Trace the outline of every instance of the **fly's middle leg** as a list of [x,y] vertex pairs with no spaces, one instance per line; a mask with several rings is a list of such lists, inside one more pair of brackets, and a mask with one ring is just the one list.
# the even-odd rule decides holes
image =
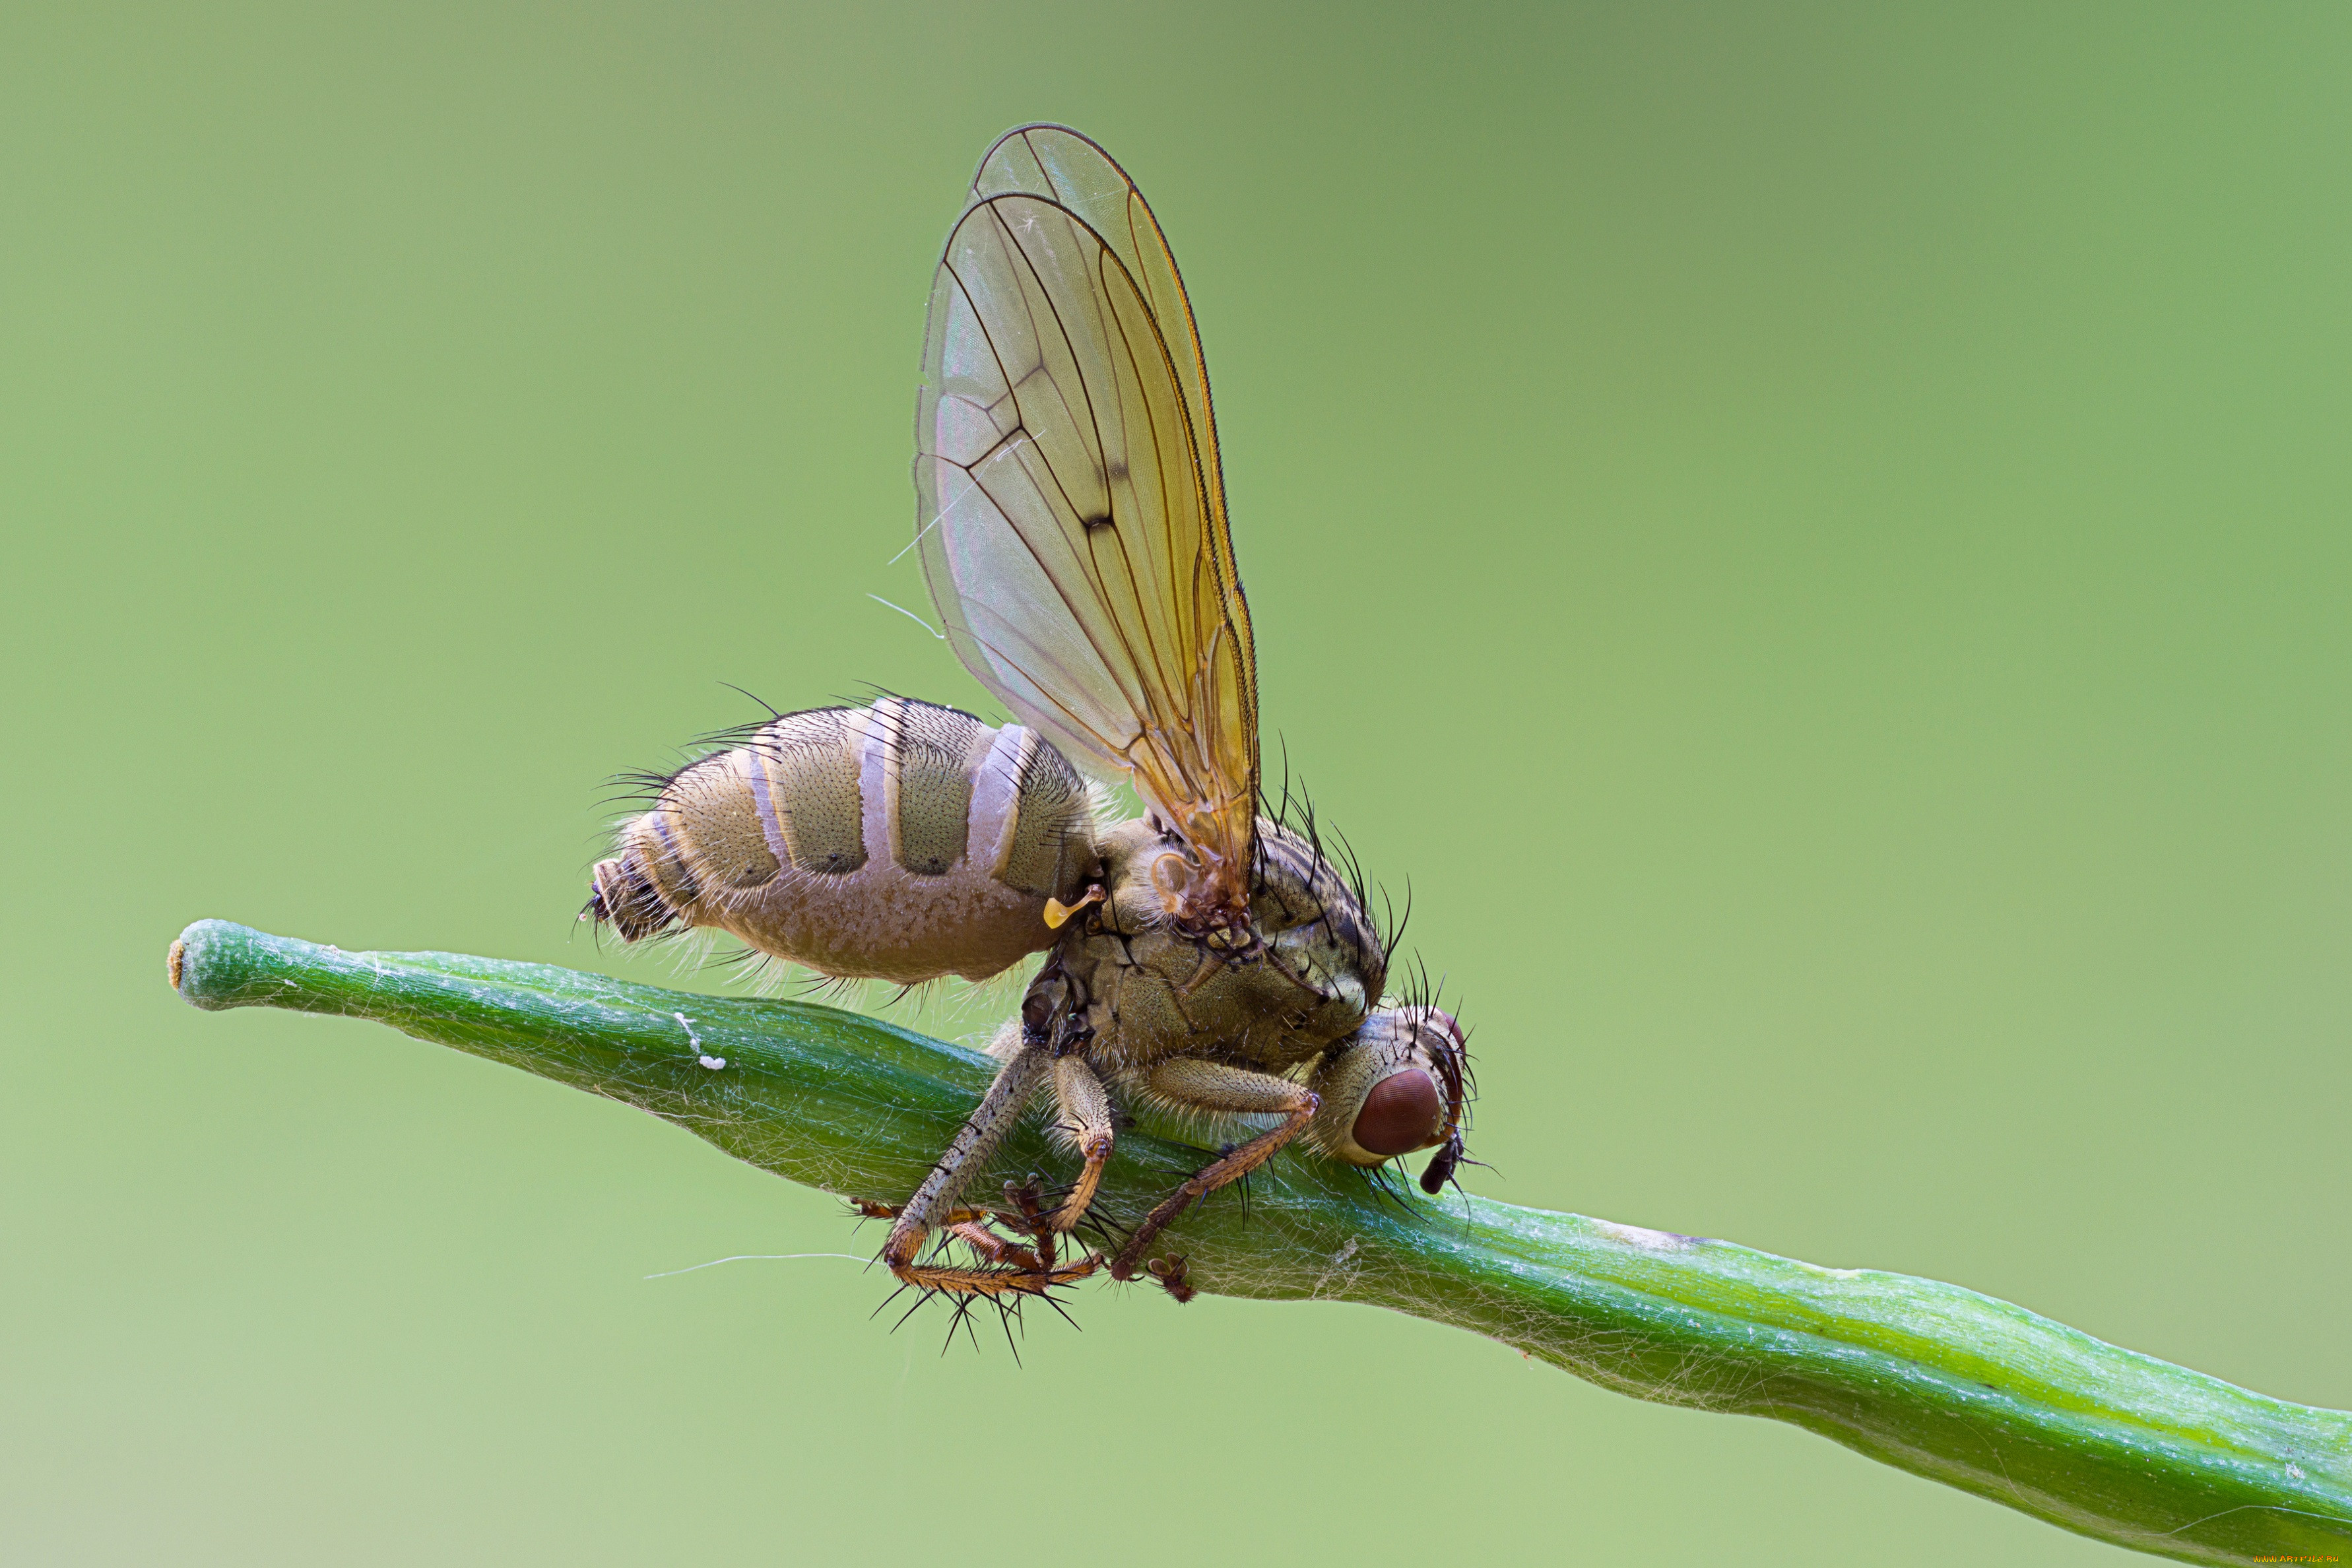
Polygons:
[[1086,1059],[1078,1055],[1065,1055],[1052,1059],[1053,1082],[1060,1114],[1059,1127],[1072,1139],[1085,1163],[1076,1183],[1048,1221],[1053,1231],[1066,1233],[1076,1226],[1090,1207],[1115,1142],[1113,1113],[1105,1086]]

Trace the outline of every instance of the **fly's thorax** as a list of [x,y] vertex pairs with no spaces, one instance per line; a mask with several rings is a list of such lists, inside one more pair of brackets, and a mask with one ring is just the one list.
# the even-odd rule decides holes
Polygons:
[[1385,986],[1386,947],[1350,881],[1309,838],[1263,817],[1259,823],[1259,864],[1253,884],[1252,913],[1259,933],[1278,960],[1333,999],[1322,1026],[1341,1035],[1356,1027]]
[[830,973],[913,982],[951,973],[982,979],[1055,941],[1043,915],[1049,898],[1074,899],[1097,864],[1089,794],[1065,757],[1034,731],[1016,725],[996,729],[953,709],[888,697],[865,709],[823,709],[782,716],[751,731],[739,745],[701,760],[664,783],[650,810],[621,826],[615,857],[597,865],[593,910],[631,942],[688,925],[723,928],[761,952]]
[[1278,1071],[1310,1060],[1360,1025],[1382,982],[1382,946],[1344,878],[1306,840],[1270,821],[1260,819],[1260,863],[1253,904],[1259,946],[1244,955],[1225,954],[1177,929],[1169,895],[1190,863],[1182,845],[1146,818],[1118,825],[1102,837],[1105,903],[1088,913],[1066,958],[1091,999],[1092,1025],[1108,1060],[1143,1064],[1173,1055],[1206,1052]]

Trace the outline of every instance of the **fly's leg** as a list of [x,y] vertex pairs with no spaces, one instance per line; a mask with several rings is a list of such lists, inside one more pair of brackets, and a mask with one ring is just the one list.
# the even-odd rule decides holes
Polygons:
[[1055,1261],[1049,1248],[1044,1256],[995,1231],[985,1217],[979,1220],[961,1223],[945,1227],[989,1264],[1009,1267],[1028,1274],[1045,1274],[1052,1272]]
[[[908,1203],[899,1209],[863,1203],[861,1212],[894,1219],[881,1256],[900,1281],[922,1289],[992,1297],[1034,1295],[1087,1278],[1101,1266],[1101,1257],[1090,1253],[1066,1265],[1057,1262],[1057,1237],[1078,1224],[1090,1204],[1111,1148],[1112,1122],[1108,1097],[1081,1055],[1093,1032],[1084,1022],[1085,990],[1066,973],[1056,955],[1033,982],[1020,1015],[1018,1037],[982,1101]],[[952,1206],[969,1175],[984,1164],[1049,1079],[1066,1127],[1078,1142],[1087,1165],[1069,1198],[1049,1215],[1041,1210],[1034,1187],[1007,1187],[1007,1202],[1019,1216]],[[982,1266],[962,1267],[918,1261],[927,1237],[941,1228],[973,1249]],[[1031,1245],[1024,1246],[996,1231],[992,1217],[1028,1232]]]
[[[1152,1089],[1173,1104],[1213,1112],[1276,1113],[1285,1117],[1282,1124],[1234,1149],[1192,1176],[1149,1214],[1110,1267],[1114,1279],[1132,1279],[1153,1238],[1196,1199],[1240,1179],[1260,1166],[1310,1123],[1320,1103],[1318,1097],[1293,1081],[1255,1071],[1189,1058],[1177,1058],[1155,1066],[1149,1079]],[[1181,1259],[1152,1271],[1165,1279],[1171,1275],[1182,1283]]]
[[1190,1302],[1197,1294],[1197,1289],[1190,1283],[1186,1259],[1181,1257],[1152,1259],[1149,1266],[1149,1272],[1179,1304]]
[[[992,1297],[1044,1294],[1049,1288],[1087,1278],[1101,1262],[1093,1256],[1057,1268],[988,1229],[982,1214],[952,1206],[963,1184],[990,1157],[1016,1122],[1048,1073],[1049,1054],[1025,1044],[1000,1070],[982,1100],[907,1205],[898,1209],[880,1256],[900,1280],[920,1289]],[[992,1261],[980,1268],[919,1263],[924,1242],[935,1228],[946,1227]],[[860,1205],[873,1213],[885,1205]]]
[[[1050,1271],[1055,1266],[1051,1235],[1039,1218],[1032,1188],[1016,1189],[1013,1184],[1007,1183],[1007,1202],[1030,1217],[1024,1226],[1034,1237],[1044,1237],[1044,1245],[1035,1252],[994,1230],[993,1224],[1003,1216],[987,1210],[962,1206],[947,1210],[937,1218],[937,1228],[957,1237],[990,1264],[1008,1264],[1029,1272]],[[855,1198],[851,1207],[863,1218],[899,1219],[908,1205],[893,1205]],[[1025,1200],[1016,1194],[1030,1194]]]
[[1047,1221],[1052,1232],[1067,1233],[1081,1221],[1092,1203],[1114,1144],[1114,1119],[1108,1097],[1101,1080],[1083,1057],[1073,1054],[1055,1058],[1052,1062],[1053,1083],[1060,1113],[1060,1128],[1069,1135],[1086,1162],[1075,1186]]
[[[864,1199],[852,1198],[847,1200],[857,1217],[897,1220],[909,1205],[894,1205]],[[957,1207],[943,1212],[934,1222],[940,1226],[948,1226],[974,1222],[983,1223],[992,1217],[986,1210],[966,1207]]]

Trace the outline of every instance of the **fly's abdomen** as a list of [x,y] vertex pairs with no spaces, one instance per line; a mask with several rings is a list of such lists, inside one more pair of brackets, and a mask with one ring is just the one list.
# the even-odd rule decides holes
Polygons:
[[687,925],[723,928],[758,950],[829,973],[911,983],[950,973],[982,979],[1055,941],[1043,914],[1048,898],[1074,900],[1097,861],[1087,789],[1066,759],[1035,732],[1013,724],[996,730],[957,710],[889,697],[864,709],[826,709],[785,715],[761,726],[740,745],[701,760],[666,782],[652,809],[621,827],[617,856],[597,865],[592,910],[630,942]]

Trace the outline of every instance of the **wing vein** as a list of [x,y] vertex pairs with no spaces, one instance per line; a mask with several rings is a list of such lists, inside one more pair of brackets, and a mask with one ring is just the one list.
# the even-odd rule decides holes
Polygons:
[[1129,774],[1154,811],[1195,852],[1196,885],[1170,899],[1179,921],[1202,931],[1246,918],[1247,871],[1255,851],[1258,754],[1254,655],[1245,600],[1234,565],[1206,368],[1189,300],[1164,236],[1133,181],[1094,143],[1062,127],[1029,126],[1006,134],[982,159],[967,208],[950,235],[934,288],[918,415],[918,545],[932,595],[958,656],[1005,705],[1079,759]]

